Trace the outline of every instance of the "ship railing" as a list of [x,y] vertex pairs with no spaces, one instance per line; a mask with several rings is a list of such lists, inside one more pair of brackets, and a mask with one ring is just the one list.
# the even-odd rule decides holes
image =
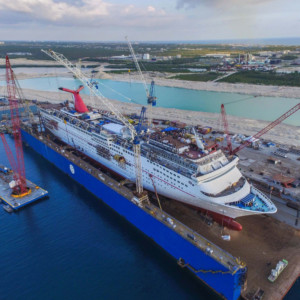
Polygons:
[[195,164],[191,163],[185,161],[172,159],[170,155],[162,153],[161,151],[154,151],[150,148],[144,147],[142,148],[142,152],[146,157],[150,158],[154,161],[158,162],[166,166],[176,172],[184,174],[189,177],[196,171],[197,167]]
[[174,165],[169,162],[169,161],[156,156],[154,156],[150,154],[148,158],[149,158],[154,162],[158,163],[158,164],[163,166],[179,174],[181,174],[187,177],[191,177],[193,171],[189,170],[190,169],[185,169],[181,166],[177,165],[174,164]]
[[163,142],[156,141],[152,139],[149,140],[150,144],[166,150],[176,153],[177,152],[175,147],[172,145],[161,143]]
[[254,193],[254,194],[258,194],[260,196],[260,200],[268,207],[275,208],[275,206],[269,198],[263,193],[259,190],[252,186],[251,187],[251,191],[255,192]]
[[52,149],[57,152],[66,157],[76,165],[83,169],[92,175],[99,180],[103,181],[104,182],[109,185],[110,185],[111,188],[115,190],[126,198],[130,199],[134,196],[133,195],[130,190],[127,189],[123,187],[116,181],[102,172],[98,169],[94,167],[90,164],[79,157],[71,153],[73,152],[68,151],[62,147],[60,147],[55,143],[46,138],[45,139],[41,136],[37,136],[38,139],[43,139],[43,142],[49,146]]
[[150,149],[147,151],[152,151],[157,152],[159,156],[165,157],[169,160],[182,166],[186,165],[186,166],[195,168],[196,170],[198,165],[178,155],[175,155],[174,157],[174,152],[169,153],[171,152],[170,151],[163,149],[152,144],[151,145],[145,144],[143,144],[142,148]]
[[[64,120],[66,116],[68,118],[67,122],[72,126],[72,125],[78,127],[80,126],[85,130],[89,132],[96,132],[97,134],[97,130],[96,126],[81,120],[61,111],[57,110],[53,110],[50,112],[53,116],[53,112],[56,111],[56,117],[57,117],[63,120]],[[48,111],[46,110],[40,109],[44,112],[49,113]]]
[[[219,150],[221,152],[216,152],[215,154],[209,155],[206,156],[201,159],[197,162],[197,164],[202,166],[203,165],[209,164],[213,162],[218,160],[219,159],[223,156],[225,157],[224,153]],[[233,158],[231,158],[226,158],[229,163],[232,159]]]

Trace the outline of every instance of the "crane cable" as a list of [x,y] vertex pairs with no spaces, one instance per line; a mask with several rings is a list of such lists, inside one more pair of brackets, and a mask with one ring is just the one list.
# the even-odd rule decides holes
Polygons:
[[251,95],[251,96],[244,98],[232,101],[225,103],[223,104],[227,106],[228,105],[236,103],[241,102],[254,98],[259,97],[256,95]]
[[97,85],[98,83],[106,88],[111,90],[112,91],[125,99],[126,99],[131,102],[132,100],[133,102],[133,99],[126,96],[110,87],[98,81],[97,80]]

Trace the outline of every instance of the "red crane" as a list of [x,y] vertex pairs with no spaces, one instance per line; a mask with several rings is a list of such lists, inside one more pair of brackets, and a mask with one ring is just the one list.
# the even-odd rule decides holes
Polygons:
[[[230,151],[230,154],[233,155],[235,154],[242,149],[247,146],[251,143],[253,139],[258,139],[263,135],[273,128],[279,124],[287,118],[296,112],[300,109],[300,102],[293,107],[281,116],[271,123],[257,133],[250,139],[247,140],[247,141],[236,148]],[[222,103],[221,109],[222,107],[222,114],[224,127],[227,135],[228,137],[228,125],[226,117],[225,108],[223,104]],[[230,140],[230,144],[231,146],[231,142]],[[227,142],[228,144],[228,139]],[[229,144],[228,147],[229,149]]]
[[221,104],[221,112],[224,129],[224,133],[226,134],[227,143],[227,147],[229,151],[230,154],[232,151],[232,147],[231,138],[229,134],[229,129],[228,124],[227,117],[225,109],[224,104]]
[[8,158],[14,173],[15,186],[13,188],[13,194],[18,195],[23,195],[27,193],[26,181],[25,172],[24,157],[23,153],[22,140],[20,126],[19,109],[18,100],[16,96],[16,84],[13,71],[10,64],[9,58],[10,57],[6,56],[6,71],[7,91],[10,108],[12,127],[14,139],[16,154],[16,161],[7,143],[3,134],[1,136],[5,149]]

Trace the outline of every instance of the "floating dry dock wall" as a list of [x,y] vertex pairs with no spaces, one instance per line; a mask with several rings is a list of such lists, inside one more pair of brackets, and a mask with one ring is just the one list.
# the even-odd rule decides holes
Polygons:
[[57,144],[43,136],[39,136],[32,133],[24,127],[22,131],[23,140],[31,147],[41,155],[56,166],[65,173],[78,182],[134,225],[145,234],[151,238],[171,255],[175,258],[179,266],[187,268],[192,272],[208,286],[223,298],[228,299],[238,299],[245,283],[247,270],[246,266],[228,253],[210,242],[206,239],[155,206],[151,204],[143,205],[139,205],[134,199],[133,193],[128,189],[112,178],[106,175],[92,165],[82,160],[65,149],[60,148]]

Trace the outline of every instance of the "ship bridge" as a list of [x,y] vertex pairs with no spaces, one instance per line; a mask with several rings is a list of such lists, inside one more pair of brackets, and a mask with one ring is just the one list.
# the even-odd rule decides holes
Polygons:
[[222,151],[218,149],[218,151],[203,157],[197,160],[198,168],[197,172],[203,175],[204,175],[212,172],[216,170],[221,168],[229,163],[229,161]]

